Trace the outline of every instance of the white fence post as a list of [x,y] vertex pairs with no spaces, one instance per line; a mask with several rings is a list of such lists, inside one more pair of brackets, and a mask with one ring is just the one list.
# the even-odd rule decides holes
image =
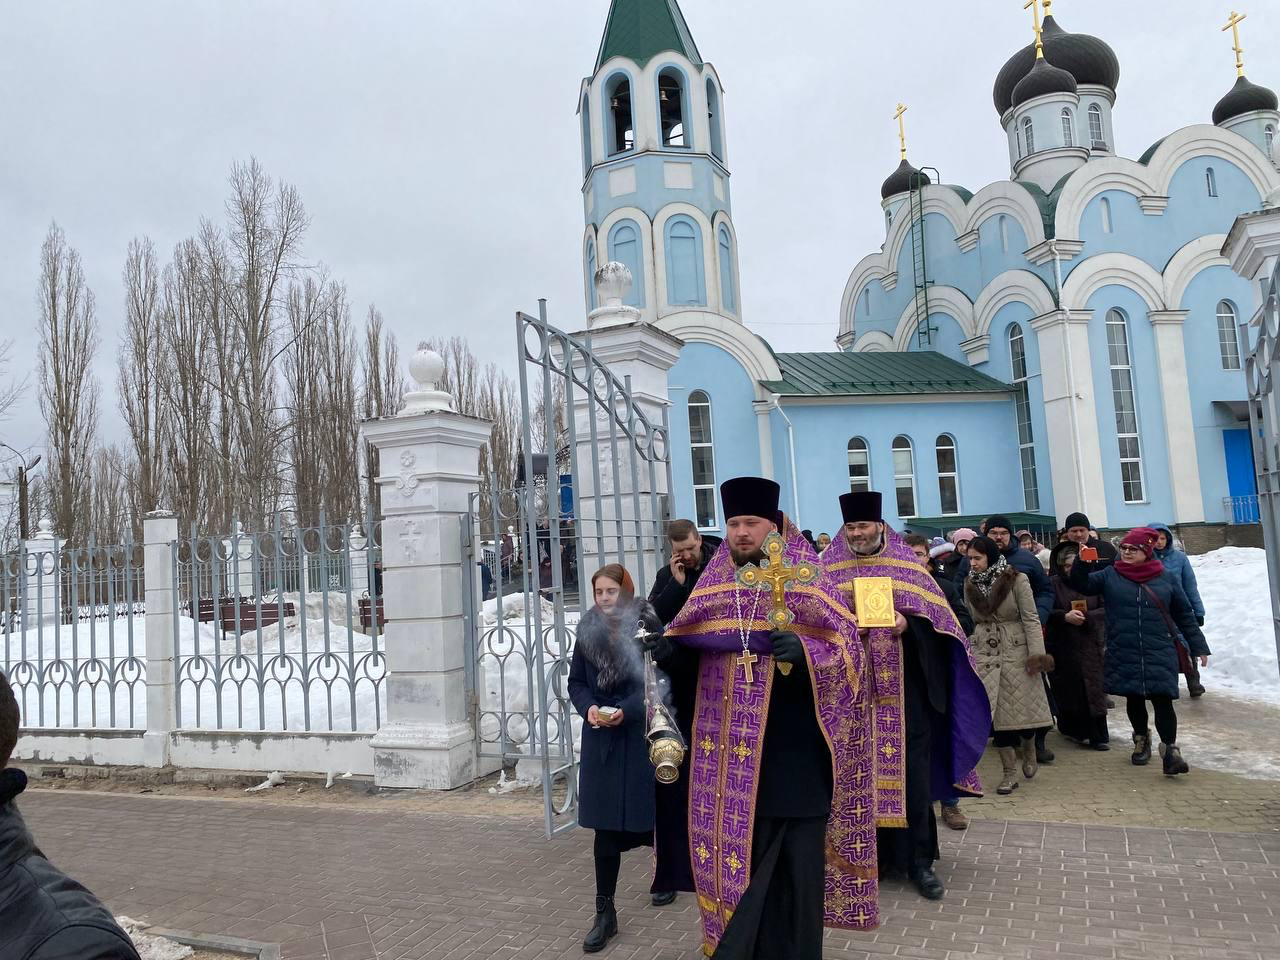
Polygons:
[[174,626],[175,582],[172,550],[178,534],[176,517],[166,511],[152,511],[144,519],[144,538],[145,636],[147,723],[143,741],[143,763],[150,768],[167,766],[172,732],[177,726],[175,699]]
[[479,450],[491,437],[492,423],[454,413],[449,394],[434,389],[444,368],[440,356],[424,348],[411,357],[409,369],[419,388],[405,393],[405,406],[396,417],[363,422],[360,435],[379,451],[382,516],[383,595],[385,599],[387,671],[387,720],[373,738],[375,783],[381,786],[449,789],[470,782],[474,773],[475,735],[466,705],[462,523],[471,495],[479,489]]

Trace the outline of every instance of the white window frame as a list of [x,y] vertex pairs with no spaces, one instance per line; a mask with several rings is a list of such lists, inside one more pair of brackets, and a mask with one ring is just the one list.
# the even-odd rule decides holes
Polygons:
[[1023,118],[1022,123],[1023,137],[1026,147],[1026,155],[1030,156],[1036,152],[1035,149],[1034,126],[1032,118],[1028,116]]
[[[859,436],[851,437],[847,445],[849,473],[850,492],[871,491],[871,468],[869,446],[865,438]],[[855,452],[859,452],[864,455],[866,472],[865,478],[859,481],[859,485],[855,485],[855,479],[852,472],[853,464],[852,458]],[[855,443],[861,443],[861,450],[855,450]]]
[[1234,306],[1226,299],[1219,301],[1216,310],[1216,315],[1221,365],[1223,370],[1241,370],[1241,354],[1239,340],[1237,315]]
[[1101,109],[1096,103],[1090,105],[1087,111],[1088,115],[1089,131],[1092,149],[1108,149],[1105,137],[1105,130],[1103,122]]
[[1062,128],[1064,146],[1069,147],[1075,147],[1074,136],[1074,118],[1070,108],[1064,107],[1061,112]]
[[[915,474],[914,449],[910,438],[905,435],[894,436],[891,447],[892,463],[894,474],[894,500],[895,508],[900,519],[909,519],[918,516],[919,505],[916,486]],[[911,498],[911,512],[903,512],[899,500],[898,494],[900,489],[909,489]],[[897,453],[904,451],[908,454],[909,464],[908,474],[899,473]],[[904,480],[908,481],[905,487],[900,483]],[[901,441],[906,446],[899,446]]]
[[[1106,312],[1105,325],[1109,367],[1111,373],[1113,409],[1120,467],[1121,491],[1126,503],[1147,503],[1145,487],[1139,414],[1132,365],[1132,342],[1129,332],[1127,315],[1118,308],[1111,308]],[[1133,422],[1133,431],[1122,430],[1119,411],[1125,390],[1122,382],[1127,380],[1127,390],[1130,400],[1129,406]],[[1123,333],[1125,354],[1124,362],[1117,362],[1111,347],[1111,332],[1117,328]],[[1134,464],[1137,472],[1137,497],[1131,497],[1125,477],[1125,464]],[[1132,440],[1137,456],[1125,456],[1126,440]]]
[[1275,127],[1268,123],[1264,128],[1264,141],[1267,158],[1274,163],[1276,160],[1274,149],[1275,133]]
[[1020,468],[1025,509],[1030,512],[1039,511],[1038,469],[1035,450],[1034,433],[1028,384],[1029,378],[1026,359],[1025,336],[1020,325],[1010,325],[1008,336],[1011,370],[1011,382],[1015,388],[1015,425],[1018,437]]
[[[695,523],[700,531],[714,531],[719,529],[719,506],[716,494],[716,470],[714,450],[712,408],[710,397],[706,391],[698,389],[691,392],[687,403],[690,429],[691,475],[691,484],[693,491]],[[709,451],[711,467],[711,483],[696,484],[696,470],[693,451],[704,448]],[[693,407],[705,407],[708,439],[701,442],[694,442],[692,434]],[[710,524],[704,525],[698,509],[698,491],[708,489],[712,491]]]
[[[935,462],[937,469],[940,502],[940,514],[944,516],[957,516],[962,513],[958,463],[958,444],[954,436],[948,433],[939,434],[935,441]],[[954,489],[955,509],[951,511],[945,510],[945,498],[943,494],[943,480],[951,480]],[[952,462],[952,470],[944,470],[941,461],[941,455],[944,450],[950,450]]]

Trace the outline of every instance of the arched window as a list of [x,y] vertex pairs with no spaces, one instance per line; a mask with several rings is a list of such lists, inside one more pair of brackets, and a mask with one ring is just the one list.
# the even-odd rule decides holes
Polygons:
[[1111,205],[1108,198],[1102,197],[1099,203],[1101,222],[1103,232],[1109,234],[1113,232],[1113,226]]
[[1008,331],[1012,381],[1015,388],[1015,416],[1019,447],[1021,472],[1025,509],[1029,511],[1039,510],[1038,482],[1028,383],[1028,372],[1023,334],[1020,327],[1014,323]]
[[597,260],[594,240],[589,238],[587,242],[586,269],[589,309],[594,310],[597,305],[597,300],[595,282],[595,275],[597,267]]
[[1268,159],[1275,161],[1276,159],[1274,151],[1275,131],[1274,125],[1267,124],[1264,129],[1265,151]]
[[664,230],[664,240],[667,288],[667,302],[672,305],[706,305],[706,300],[701,231],[697,224],[689,217],[681,215],[668,218]]
[[914,476],[914,461],[911,441],[905,436],[899,435],[892,441],[892,452],[897,513],[900,518],[910,518],[916,516],[916,502]]
[[688,408],[692,475],[696,522],[698,528],[704,530],[717,528],[717,502],[710,399],[706,391],[696,390],[689,395]]
[[718,94],[713,80],[708,78],[706,84],[706,92],[711,145],[711,152],[717,159],[724,160],[723,135]]
[[1217,198],[1218,193],[1214,168],[1210,166],[1206,168],[1205,179],[1207,196]]
[[685,118],[687,114],[685,107],[685,83],[683,74],[677,69],[669,67],[663,69],[658,75],[658,101],[661,142],[664,147],[689,147]]
[[1092,149],[1107,149],[1101,111],[1099,104],[1090,104],[1088,111],[1088,120],[1091,145]]
[[609,232],[608,241],[608,259],[622,263],[628,267],[632,275],[633,283],[624,303],[643,309],[645,284],[640,232],[638,226],[631,220],[622,220],[615,224]]
[[1239,370],[1241,365],[1236,313],[1230,301],[1223,300],[1218,303],[1216,315],[1222,370]]
[[869,450],[866,440],[860,437],[852,437],[848,443],[848,463],[850,491],[855,492],[865,492],[871,489],[869,461]]
[[592,153],[590,114],[590,99],[584,94],[581,105],[581,128],[583,159],[584,176],[589,173],[592,165],[591,159]]
[[718,241],[719,267],[721,298],[724,309],[730,312],[738,312],[736,297],[732,239],[727,226],[721,224],[717,232]]
[[942,515],[956,515],[960,514],[958,483],[957,452],[955,439],[947,433],[937,436],[935,449],[941,508]]
[[1009,249],[1008,215],[1002,214],[998,216],[998,225],[1002,251],[1007,253]]
[[1074,121],[1072,111],[1068,108],[1063,108],[1061,115],[1062,133],[1064,146],[1069,147],[1074,146]]
[[607,113],[609,118],[607,151],[611,155],[628,151],[634,148],[634,128],[631,91],[629,78],[623,73],[612,78],[606,87]]
[[1027,156],[1032,155],[1035,151],[1033,123],[1031,117],[1024,117],[1022,123],[1023,137]]
[[1124,500],[1129,503],[1144,502],[1144,495],[1139,428],[1136,410],[1130,347],[1125,313],[1113,308],[1106,313],[1106,330],[1122,485]]

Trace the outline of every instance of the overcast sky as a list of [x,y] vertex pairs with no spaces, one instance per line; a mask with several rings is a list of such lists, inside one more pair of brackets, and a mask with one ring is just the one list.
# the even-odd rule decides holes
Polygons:
[[[129,238],[149,234],[164,258],[206,216],[221,220],[229,165],[256,155],[270,174],[298,186],[313,222],[305,253],[346,283],[357,319],[375,301],[405,346],[427,336],[466,333],[479,355],[514,369],[514,311],[547,296],[552,322],[569,330],[582,328],[580,153],[574,107],[580,79],[593,68],[609,0],[523,0],[379,2],[207,0],[0,0],[0,338],[14,338],[18,372],[35,366],[35,292],[40,242],[54,219],[81,254],[98,306],[105,435],[119,438],[114,365],[123,298],[120,276]],[[906,101],[909,157],[972,189],[1008,176],[1006,143],[991,101],[992,81],[1008,55],[1031,38],[1030,15],[1017,0],[917,0],[911,3],[816,0],[683,0],[682,8],[700,50],[722,77],[746,323],[780,349],[832,349],[842,288],[853,265],[884,239],[878,186],[898,163],[894,104]],[[1102,36],[1118,52],[1122,71],[1115,121],[1118,152],[1133,157],[1171,129],[1208,120],[1213,105],[1235,81],[1225,5],[1199,0],[1057,0],[1054,14],[1065,29]],[[1254,0],[1242,29],[1247,72],[1254,81],[1280,88],[1280,50],[1262,38],[1280,36],[1280,0]],[[43,437],[33,384],[28,403],[0,429],[0,440],[25,448]]]

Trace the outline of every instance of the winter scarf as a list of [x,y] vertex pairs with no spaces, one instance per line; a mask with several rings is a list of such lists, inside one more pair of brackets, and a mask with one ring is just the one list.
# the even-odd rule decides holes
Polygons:
[[1143,584],[1158,577],[1166,571],[1163,562],[1154,555],[1154,544],[1156,540],[1156,531],[1145,527],[1139,527],[1130,531],[1123,540],[1122,544],[1141,547],[1147,559],[1140,563],[1131,563],[1118,559],[1114,565],[1118,574],[1132,582]]
[[981,596],[988,597],[1000,576],[1010,567],[1006,559],[1002,554],[994,564],[990,564],[986,569],[980,572],[970,568],[969,579],[975,589]]
[[[1020,572],[1001,557],[999,562],[980,574],[970,573],[969,580],[975,589],[966,592],[966,600],[975,616],[993,617],[998,609],[1014,588]],[[990,580],[984,586],[980,580]],[[993,574],[989,579],[986,574]]]

